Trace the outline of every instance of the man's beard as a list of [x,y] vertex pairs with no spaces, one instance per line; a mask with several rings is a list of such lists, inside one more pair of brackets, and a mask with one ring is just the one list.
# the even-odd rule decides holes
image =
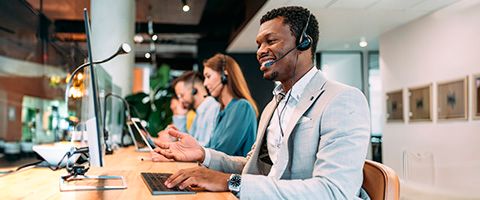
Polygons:
[[266,77],[265,79],[271,81],[275,81],[276,80],[278,76],[278,72],[274,71],[274,73],[273,71],[270,77]]

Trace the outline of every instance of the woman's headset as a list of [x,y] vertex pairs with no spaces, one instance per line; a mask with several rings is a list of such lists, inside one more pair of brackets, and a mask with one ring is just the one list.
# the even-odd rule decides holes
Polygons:
[[221,74],[221,84],[225,85],[226,84],[228,83],[228,78],[226,74],[225,75],[226,63],[227,65],[226,61],[227,63],[226,59],[226,55],[225,54],[221,54],[223,55],[222,58],[221,63],[222,61],[221,67],[222,65]]

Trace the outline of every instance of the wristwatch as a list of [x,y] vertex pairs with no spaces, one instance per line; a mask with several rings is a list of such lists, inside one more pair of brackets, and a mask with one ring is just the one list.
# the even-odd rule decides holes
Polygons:
[[240,192],[241,180],[241,175],[237,174],[232,174],[228,180],[228,189],[233,193],[236,195],[237,194]]

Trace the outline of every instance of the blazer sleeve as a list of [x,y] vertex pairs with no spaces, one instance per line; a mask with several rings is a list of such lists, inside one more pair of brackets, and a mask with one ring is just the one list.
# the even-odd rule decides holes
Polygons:
[[300,180],[278,180],[273,177],[247,174],[242,176],[242,180],[240,194],[240,199],[357,199],[363,180],[363,175],[362,171],[368,147],[370,132],[370,116],[367,102],[363,94],[358,89],[346,89],[335,96],[325,107],[320,120],[320,139],[311,178]]
[[207,152],[208,150],[211,156],[211,159],[208,165],[208,168],[224,172],[225,173],[231,173],[240,174],[247,161],[247,158],[240,156],[230,156],[222,152],[211,149],[206,149]]

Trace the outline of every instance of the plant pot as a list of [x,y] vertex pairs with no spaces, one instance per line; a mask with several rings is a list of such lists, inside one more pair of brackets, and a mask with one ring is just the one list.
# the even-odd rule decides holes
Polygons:
[[20,159],[21,148],[20,143],[16,142],[6,142],[4,147],[4,151],[5,157],[7,161],[15,161]]
[[0,153],[3,153],[4,151],[4,147],[5,143],[4,140],[0,140]]
[[21,148],[22,156],[27,157],[34,157],[35,155],[35,153],[32,148],[33,146],[33,142],[26,142],[24,141],[20,143]]

